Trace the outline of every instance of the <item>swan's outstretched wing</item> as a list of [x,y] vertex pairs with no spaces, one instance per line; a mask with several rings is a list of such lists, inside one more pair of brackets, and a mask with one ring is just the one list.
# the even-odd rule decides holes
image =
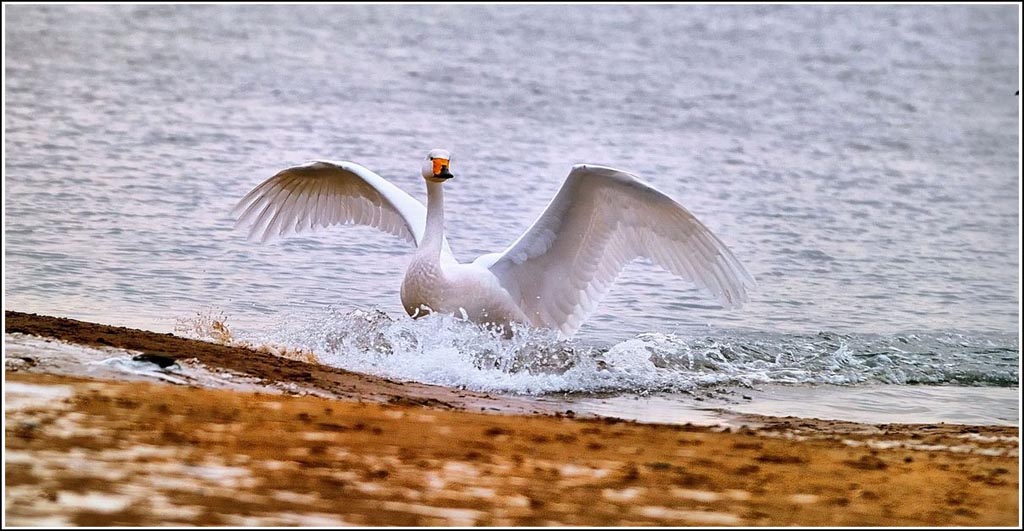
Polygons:
[[250,226],[249,238],[264,242],[273,237],[338,224],[356,224],[367,225],[404,238],[419,246],[425,227],[426,207],[401,189],[361,165],[345,161],[316,161],[286,169],[261,183],[241,199],[232,212],[237,220],[236,226]]
[[669,197],[625,172],[601,166],[579,165],[573,167],[562,187],[542,214],[527,231],[488,267],[536,326],[556,329],[570,336],[597,305],[626,264],[638,257],[646,257],[675,274],[713,293],[725,307],[737,307],[748,300],[746,290],[755,286],[755,281],[723,243],[685,208]]

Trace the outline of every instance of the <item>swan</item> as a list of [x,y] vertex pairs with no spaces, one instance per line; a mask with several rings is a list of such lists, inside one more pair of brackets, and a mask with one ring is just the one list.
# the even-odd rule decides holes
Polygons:
[[452,253],[444,233],[444,187],[454,176],[451,171],[452,155],[444,149],[433,149],[422,162],[421,174],[427,186],[427,206],[380,176],[355,162],[319,160],[282,170],[246,193],[232,211],[237,227],[249,227],[249,239],[265,242],[272,238],[336,224],[364,224],[410,241],[416,248],[400,288],[401,301],[407,313],[414,318],[434,312],[453,314],[477,323],[507,327],[514,322],[556,330],[562,338],[573,335],[611,287],[617,275],[631,261],[642,256],[713,294],[724,307],[736,308],[749,300],[747,290],[757,286],[754,279],[723,242],[682,205],[632,174],[609,167],[587,164],[574,165],[556,195],[535,222],[504,251],[484,255],[469,263],[459,263]]

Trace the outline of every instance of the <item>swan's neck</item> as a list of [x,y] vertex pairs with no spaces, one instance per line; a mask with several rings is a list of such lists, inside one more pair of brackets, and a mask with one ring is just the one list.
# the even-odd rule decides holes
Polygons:
[[427,196],[428,194],[426,223],[423,241],[420,246],[420,253],[427,254],[434,258],[439,258],[444,238],[444,197],[442,184],[427,181]]

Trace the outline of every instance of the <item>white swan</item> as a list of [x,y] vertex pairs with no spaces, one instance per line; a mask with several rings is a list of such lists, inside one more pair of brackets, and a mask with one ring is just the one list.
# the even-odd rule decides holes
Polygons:
[[240,200],[233,212],[239,226],[250,225],[250,237],[265,241],[272,237],[340,223],[368,225],[412,241],[417,247],[401,287],[401,300],[407,312],[414,317],[434,311],[460,315],[475,322],[502,325],[515,321],[558,331],[564,336],[571,336],[595,308],[626,264],[638,257],[646,257],[675,274],[711,292],[726,307],[739,307],[747,299],[747,289],[755,286],[754,279],[716,236],[679,203],[628,173],[604,166],[574,165],[559,191],[534,224],[503,252],[484,255],[465,265],[455,260],[444,234],[443,186],[451,177],[449,152],[435,148],[422,163],[422,174],[427,186],[427,206],[363,166],[347,161],[316,161],[283,170],[257,186]]

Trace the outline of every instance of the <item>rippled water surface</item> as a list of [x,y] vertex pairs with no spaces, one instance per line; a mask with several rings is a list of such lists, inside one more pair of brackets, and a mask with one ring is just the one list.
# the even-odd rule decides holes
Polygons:
[[[580,391],[679,392],[711,384],[939,384],[1016,387],[1019,380],[1019,49],[1017,8],[1008,6],[10,6],[5,9],[5,307],[170,332],[181,317],[223,311],[237,335],[320,347],[320,356],[342,366],[424,381],[519,392]],[[447,222],[452,249],[462,261],[506,247],[539,215],[574,162],[603,164],[630,170],[681,201],[723,239],[760,282],[749,305],[727,311],[671,275],[643,262],[633,263],[569,347],[538,335],[533,355],[564,357],[546,377],[528,354],[488,352],[488,337],[464,338],[452,323],[403,324],[398,289],[410,249],[405,243],[370,229],[343,227],[258,246],[233,229],[228,211],[246,191],[281,168],[318,157],[361,162],[419,198],[425,195],[418,162],[434,146],[454,151],[456,179],[447,185]],[[354,310],[385,313],[398,320],[350,328]],[[357,337],[387,333],[391,351],[376,357]]]

